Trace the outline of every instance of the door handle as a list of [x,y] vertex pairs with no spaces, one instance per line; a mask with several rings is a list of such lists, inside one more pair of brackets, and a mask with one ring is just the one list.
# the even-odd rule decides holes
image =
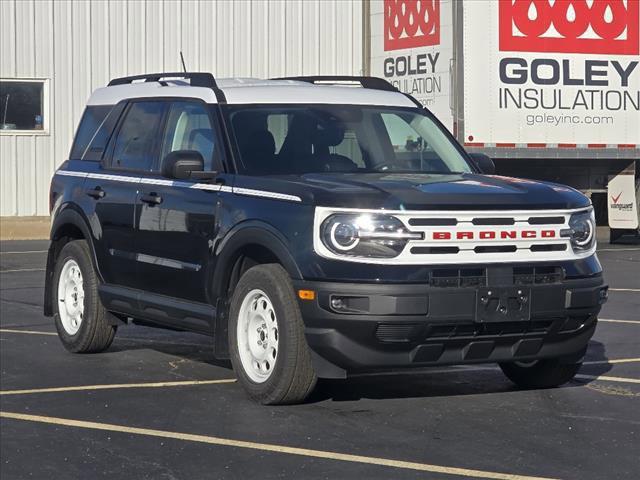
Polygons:
[[97,200],[105,197],[106,193],[100,186],[97,186],[93,189],[87,190],[86,193],[89,196]]
[[146,195],[142,195],[140,199],[141,201],[150,205],[156,205],[161,204],[163,200],[162,197],[154,193],[153,193]]

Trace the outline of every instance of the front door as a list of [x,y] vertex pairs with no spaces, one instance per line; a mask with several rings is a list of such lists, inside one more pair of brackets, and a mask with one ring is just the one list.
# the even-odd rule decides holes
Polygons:
[[179,100],[170,102],[157,163],[151,172],[142,180],[136,205],[137,225],[138,270],[140,283],[146,292],[204,304],[211,302],[207,290],[207,273],[212,270],[206,267],[211,262],[216,228],[216,219],[219,185],[214,181],[176,181],[164,178],[160,174],[163,159],[171,152],[179,150],[196,150],[203,156],[206,170],[221,171],[221,150],[209,106],[200,100]]
[[94,218],[89,219],[98,226],[100,232],[96,241],[96,252],[102,275],[106,283],[125,287],[138,288],[135,236],[135,202],[137,197],[141,172],[150,170],[154,158],[154,141],[159,132],[163,117],[165,106],[162,102],[131,102],[126,108],[122,119],[107,149],[107,153],[102,164],[96,164],[85,180],[86,193],[95,199]]

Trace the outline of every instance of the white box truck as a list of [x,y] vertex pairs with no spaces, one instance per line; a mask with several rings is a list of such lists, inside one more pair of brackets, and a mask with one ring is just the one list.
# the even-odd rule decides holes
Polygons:
[[416,97],[439,118],[470,151],[482,152],[493,158],[499,174],[555,181],[573,186],[591,196],[600,224],[609,224],[612,241],[627,233],[638,234],[639,223],[640,113],[640,0],[370,0],[368,7],[369,73],[387,79],[399,89]]

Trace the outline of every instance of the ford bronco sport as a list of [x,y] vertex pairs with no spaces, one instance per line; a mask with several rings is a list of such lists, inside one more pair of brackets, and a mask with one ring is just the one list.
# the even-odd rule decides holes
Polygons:
[[318,378],[342,378],[356,374],[438,365],[497,362],[508,378],[523,388],[545,388],[564,384],[576,374],[607,294],[596,253],[594,213],[588,198],[567,186],[496,176],[490,158],[468,154],[428,110],[381,79],[366,77],[303,77],[269,80],[242,79],[218,80],[208,73],[162,73],[114,79],[90,96],[69,156],[52,178],[50,194],[52,226],[46,273],[45,314],[53,316],[62,344],[72,352],[99,352],[109,347],[120,324],[137,322],[210,335],[215,356],[230,359],[239,380],[251,397],[265,404],[300,402],[310,394]]

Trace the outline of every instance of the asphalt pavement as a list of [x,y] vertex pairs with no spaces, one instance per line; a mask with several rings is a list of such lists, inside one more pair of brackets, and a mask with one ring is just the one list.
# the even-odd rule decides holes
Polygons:
[[599,254],[611,291],[579,377],[565,386],[550,390],[517,390],[494,365],[434,368],[410,374],[369,376],[322,383],[306,405],[266,407],[250,402],[235,380],[229,364],[213,358],[209,337],[138,326],[122,326],[108,352],[76,356],[65,351],[57,338],[52,320],[41,314],[47,241],[13,241],[0,243],[0,478],[4,479],[262,479],[283,478],[326,479],[485,478],[523,480],[534,478],[589,479],[640,479],[640,247],[601,245]]

